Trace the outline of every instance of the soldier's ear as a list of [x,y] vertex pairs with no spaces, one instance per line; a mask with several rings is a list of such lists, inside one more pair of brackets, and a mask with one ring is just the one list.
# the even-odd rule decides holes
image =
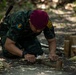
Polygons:
[[30,22],[30,19],[29,20]]
[[29,23],[31,23],[30,20],[29,18]]

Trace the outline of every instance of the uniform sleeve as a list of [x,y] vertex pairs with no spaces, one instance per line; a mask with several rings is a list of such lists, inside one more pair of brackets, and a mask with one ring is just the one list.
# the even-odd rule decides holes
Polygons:
[[51,39],[55,37],[54,27],[53,26],[51,21],[49,20],[47,25],[45,29],[44,30],[44,35],[46,39]]
[[[19,36],[19,35],[21,31],[21,29],[18,29],[17,26],[13,25],[14,26],[11,26],[7,33],[7,37],[14,41],[16,41]],[[16,24],[19,25],[21,24]]]
[[10,19],[10,25],[11,25],[8,31],[6,36],[12,40],[15,41],[18,39],[20,33],[23,28],[22,22],[22,18],[20,14],[15,16],[14,14],[15,17],[12,17],[11,21]]

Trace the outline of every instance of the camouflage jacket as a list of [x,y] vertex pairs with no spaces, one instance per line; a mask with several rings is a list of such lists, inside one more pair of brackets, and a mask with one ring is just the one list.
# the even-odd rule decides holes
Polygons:
[[[27,40],[35,37],[41,33],[42,32],[36,33],[34,33],[31,29],[29,25],[29,18],[32,11],[19,11],[10,15],[6,18],[5,23],[7,27],[8,30],[6,34],[5,33],[6,37],[7,37],[14,41],[21,40]],[[46,27],[43,31],[44,35],[47,39],[51,39],[55,37],[54,28],[50,20],[50,18]]]

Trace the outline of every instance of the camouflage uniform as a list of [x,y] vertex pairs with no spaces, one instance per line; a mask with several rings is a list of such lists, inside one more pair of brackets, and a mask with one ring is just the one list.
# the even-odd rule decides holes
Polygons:
[[[5,24],[9,26],[7,28],[8,30],[5,36],[2,37],[2,41],[3,51],[3,55],[6,57],[16,57],[10,53],[6,50],[5,51],[4,44],[7,37],[12,40],[16,42],[16,44],[15,45],[19,48],[27,51],[27,53],[34,54],[35,55],[39,55],[43,54],[43,51],[41,47],[40,43],[37,38],[36,36],[40,34],[42,32],[36,33],[34,33],[31,29],[29,23],[29,18],[32,11],[21,11],[14,13],[10,15],[6,18],[6,23]],[[46,38],[47,39],[51,39],[55,37],[54,28],[52,25],[50,20],[49,19],[47,26],[46,27],[43,31],[44,35]]]

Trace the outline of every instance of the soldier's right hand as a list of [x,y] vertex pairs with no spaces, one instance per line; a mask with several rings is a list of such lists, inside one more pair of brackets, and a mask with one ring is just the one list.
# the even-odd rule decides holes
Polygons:
[[32,62],[32,63],[36,61],[36,59],[35,55],[29,54],[25,54],[24,56],[25,60],[29,61],[27,62]]

